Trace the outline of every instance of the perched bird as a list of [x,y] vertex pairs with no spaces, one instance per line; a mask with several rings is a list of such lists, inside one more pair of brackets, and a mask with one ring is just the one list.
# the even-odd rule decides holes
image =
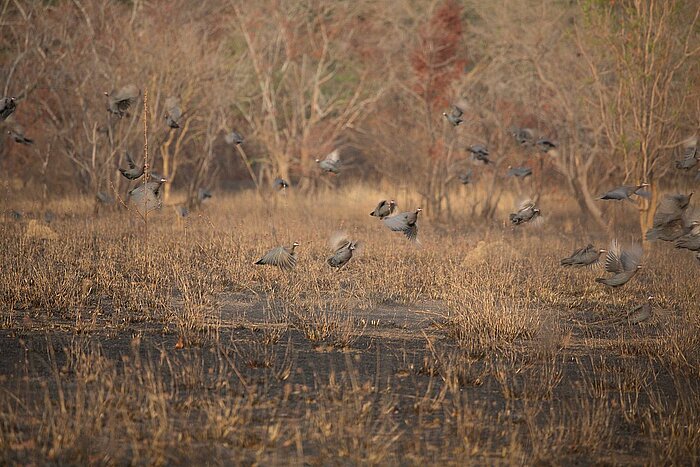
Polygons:
[[608,200],[630,200],[630,196],[634,194],[647,197],[646,192],[642,193],[640,190],[645,187],[650,185],[646,183],[632,186],[620,186],[613,189],[609,191],[602,195],[599,199]]
[[479,145],[473,145],[468,147],[466,150],[472,154],[472,158],[476,161],[482,162],[486,165],[492,162],[489,158],[489,151],[486,146],[478,144]]
[[682,143],[683,147],[683,155],[681,159],[675,161],[675,165],[677,169],[688,170],[696,166],[700,158],[700,154],[698,154],[698,147],[697,149],[698,140],[697,136],[691,136]]
[[523,167],[513,167],[509,166],[509,169],[507,173],[507,176],[512,177],[525,178],[532,175],[532,170],[531,168]]
[[165,117],[167,125],[171,128],[176,129],[180,128],[179,123],[182,113],[180,109],[180,100],[176,97],[168,97],[165,101]]
[[[143,175],[145,169],[145,165],[137,166],[134,161],[132,157],[128,151],[126,151],[125,156],[127,161],[128,167],[127,169],[119,168],[120,173],[129,180],[135,180],[139,178]],[[154,175],[152,172],[151,174],[152,178]],[[158,180],[161,178],[157,178]]]
[[508,131],[518,144],[522,146],[531,146],[535,141],[535,134],[532,129],[526,128],[510,127]]
[[460,182],[464,185],[470,184],[472,182],[472,178],[473,174],[472,170],[469,170],[464,174],[457,175]]
[[518,205],[516,213],[512,213],[508,216],[512,224],[517,225],[526,224],[524,223],[530,222],[539,218],[541,214],[540,209],[538,209],[533,201],[528,199],[523,201]]
[[33,139],[27,138],[24,134],[23,128],[19,125],[15,125],[13,129],[9,130],[8,129],[8,133],[16,143],[27,145],[33,144]]
[[593,265],[598,262],[600,255],[607,251],[604,249],[597,249],[591,244],[586,245],[588,246],[575,250],[570,257],[565,258],[560,261],[561,265],[565,267],[580,267]]
[[450,113],[443,112],[443,116],[455,127],[459,125],[463,122],[462,115],[463,117],[463,110],[454,104]]
[[642,268],[641,264],[642,250],[638,244],[622,250],[617,240],[613,240],[609,249],[608,248],[605,264],[605,270],[613,275],[608,278],[596,278],[595,281],[612,287],[618,287],[625,284]]
[[273,188],[278,191],[282,191],[288,189],[289,185],[287,181],[279,177],[277,177],[273,182]]
[[373,211],[370,212],[370,216],[379,217],[381,220],[393,213],[397,206],[397,205],[394,199],[388,201],[384,200],[380,201]]
[[693,193],[692,191],[689,195],[677,194],[669,195],[665,195],[656,208],[652,226],[646,233],[647,240],[656,240],[671,241],[675,240],[686,233],[684,218],[684,214],[688,206]]
[[296,255],[295,248],[300,244],[295,242],[289,247],[281,246],[273,248],[254,264],[261,265],[270,265],[277,266],[284,270],[289,270],[295,267],[296,261]]
[[139,89],[136,85],[130,84],[123,87],[117,91],[113,90],[109,92],[104,93],[108,98],[107,110],[112,114],[120,118],[124,116],[132,105],[136,102],[141,93]]
[[234,145],[239,145],[243,143],[244,142],[244,138],[242,135],[235,131],[231,131],[230,133],[226,134],[224,138],[227,144]]
[[339,156],[340,154],[337,148],[330,153],[322,160],[316,159],[315,162],[318,163],[322,171],[335,174],[339,174],[341,162]]
[[406,237],[411,241],[415,241],[417,238],[418,228],[417,223],[418,214],[423,210],[418,207],[415,211],[403,212],[391,217],[385,217],[383,220],[384,223],[390,230],[403,232]]
[[114,200],[108,193],[101,191],[100,191],[96,193],[96,200],[101,204],[108,205],[113,204]]
[[331,237],[331,246],[334,251],[333,255],[327,259],[327,263],[332,267],[337,268],[338,270],[345,266],[352,257],[354,252],[357,248],[358,242],[349,240],[344,234],[340,233]]
[[136,207],[139,211],[143,211],[145,213],[162,208],[162,201],[160,197],[160,191],[162,186],[166,181],[166,179],[162,178],[158,181],[150,181],[145,184],[140,184],[128,192],[129,199]]
[[0,120],[5,120],[15,111],[16,107],[15,97],[3,97],[0,101]]
[[556,143],[547,138],[540,138],[536,141],[536,145],[541,152],[546,153],[557,147]]

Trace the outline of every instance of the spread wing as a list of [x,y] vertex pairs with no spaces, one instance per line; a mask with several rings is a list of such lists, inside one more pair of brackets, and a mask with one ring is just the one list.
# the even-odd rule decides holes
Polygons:
[[157,183],[149,182],[146,187],[140,185],[129,192],[129,201],[142,213],[160,209],[161,205],[161,201],[157,195],[156,191],[160,185]]
[[535,206],[535,202],[530,199],[525,199],[520,201],[517,207],[517,212],[520,213],[528,209],[534,208]]
[[676,195],[666,195],[659,203],[656,210],[653,221],[653,226],[658,227],[669,223],[681,219],[684,210],[680,208],[679,200]]
[[283,269],[288,270],[294,268],[296,261],[296,257],[288,252],[285,248],[280,246],[272,249],[261,258],[256,264],[271,265],[277,266]]
[[177,122],[180,118],[182,114],[180,108],[180,100],[176,97],[168,97],[165,102],[165,108],[167,113],[174,122]]
[[133,84],[129,84],[129,85],[122,87],[118,92],[114,93],[113,98],[116,102],[127,101],[130,103],[134,100],[140,95],[140,91],[138,87]]
[[380,201],[372,212],[371,215],[378,215],[381,208],[387,204],[387,200],[384,200]]
[[136,168],[136,165],[131,155],[127,150],[125,153],[125,154],[128,165],[130,169],[132,169]]
[[339,158],[340,154],[339,149],[335,149],[325,157],[325,160],[335,163],[337,163],[341,160]]
[[620,257],[620,261],[622,265],[624,271],[631,271],[637,268],[637,266],[641,263],[642,253],[642,248],[638,245],[634,245],[622,251]]
[[350,241],[346,233],[341,231],[337,231],[332,234],[330,238],[329,244],[332,250],[335,252],[349,245]]
[[623,271],[623,264],[621,258],[621,253],[619,244],[617,240],[613,240],[609,249],[606,256],[605,265],[605,271],[616,274]]
[[404,212],[391,217],[387,217],[383,219],[384,224],[392,231],[405,231],[408,227],[408,212]]

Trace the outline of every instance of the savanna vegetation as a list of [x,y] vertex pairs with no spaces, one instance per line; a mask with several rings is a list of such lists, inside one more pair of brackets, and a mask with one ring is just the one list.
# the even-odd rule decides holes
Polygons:
[[[685,0],[543,0],[255,1],[5,1],[0,8],[1,97],[15,97],[16,110],[1,122],[0,149],[0,461],[4,464],[564,464],[695,464],[700,462],[700,271],[696,254],[644,236],[658,221],[656,208],[667,194],[692,192],[698,185],[698,166],[678,168],[700,127],[700,5]],[[587,243],[606,249],[612,240],[643,245],[642,268],[624,286],[612,288],[594,281],[606,275],[600,266],[564,269],[559,261]],[[130,201],[129,191],[144,183],[122,177],[127,152],[166,179],[157,196],[161,207],[143,214]],[[400,212],[422,207],[416,243],[367,215],[381,199],[396,199]],[[333,252],[327,240],[340,230],[359,244],[350,261],[338,271],[325,262]],[[299,242],[293,270],[253,264],[272,247]],[[139,95],[121,118],[108,110],[109,94],[133,83]],[[645,193],[625,201],[602,201],[598,197],[615,186],[645,183]],[[528,197],[542,210],[537,221],[513,226],[508,217]],[[557,144],[547,152],[513,138],[512,128],[526,129]],[[337,149],[341,162],[338,175],[323,172],[315,161]],[[466,148],[488,146],[490,164],[478,163]],[[179,101],[178,129],[168,126],[171,97]],[[465,111],[456,127],[444,116],[454,105]],[[511,167],[530,167],[531,177],[506,176]],[[634,319],[637,306],[649,306],[650,316]],[[233,130],[243,136],[242,144],[229,143]],[[287,180],[289,188],[276,189],[275,178]],[[696,213],[696,198],[684,210]],[[16,142],[19,132],[33,143]]]

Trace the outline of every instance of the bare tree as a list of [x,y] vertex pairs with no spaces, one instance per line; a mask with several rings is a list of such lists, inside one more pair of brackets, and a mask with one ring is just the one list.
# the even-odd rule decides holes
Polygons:
[[[679,145],[688,126],[682,119],[686,107],[697,108],[698,94],[692,89],[700,66],[700,45],[698,31],[700,8],[697,3],[680,0],[628,0],[608,3],[580,2],[587,13],[585,27],[576,27],[578,50],[587,62],[597,96],[597,109],[607,142],[617,156],[625,179],[634,182],[642,181],[650,184],[651,197],[639,201],[639,224],[643,233],[651,226],[659,194],[659,179],[673,166],[670,162],[671,149]],[[597,47],[598,54],[591,53],[591,43]]]

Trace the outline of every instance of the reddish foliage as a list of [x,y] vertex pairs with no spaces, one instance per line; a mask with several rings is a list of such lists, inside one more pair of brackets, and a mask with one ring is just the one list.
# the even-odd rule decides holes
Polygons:
[[445,0],[435,10],[429,21],[420,28],[418,42],[410,57],[410,62],[415,73],[416,81],[414,89],[427,103],[432,111],[447,104],[450,85],[460,74],[466,63],[461,45],[462,32],[461,15],[461,8],[456,0]]

